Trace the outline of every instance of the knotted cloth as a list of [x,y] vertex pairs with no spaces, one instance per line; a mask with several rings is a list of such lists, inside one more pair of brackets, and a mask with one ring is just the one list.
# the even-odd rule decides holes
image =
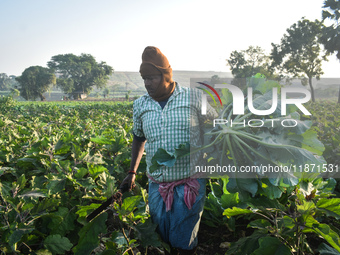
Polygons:
[[170,97],[173,92],[175,88],[175,83],[172,79],[172,69],[166,56],[157,48],[153,46],[149,46],[144,49],[142,56],[142,63],[140,67],[140,72],[141,76],[162,75],[162,79],[155,93],[152,98],[157,101],[161,101],[165,100]]
[[178,186],[179,185],[184,184],[184,201],[187,206],[189,210],[191,209],[196,200],[196,197],[199,193],[200,185],[197,179],[189,178],[184,179],[172,182],[159,182],[155,181],[152,177],[148,177],[154,182],[159,184],[159,188],[158,190],[163,199],[164,202],[166,206],[166,211],[167,211],[171,210],[174,194],[174,187]]

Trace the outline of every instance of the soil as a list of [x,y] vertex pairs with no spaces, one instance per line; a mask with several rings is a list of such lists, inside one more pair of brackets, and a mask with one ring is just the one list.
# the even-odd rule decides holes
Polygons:
[[[235,241],[231,234],[225,226],[215,227],[211,227],[201,222],[199,233],[198,231],[198,242],[197,255],[223,255],[227,252],[229,242],[225,240]],[[150,255],[159,255],[163,252],[154,247],[149,247],[147,254]],[[141,253],[144,254],[146,253]],[[168,253],[163,253],[166,254]]]
[[226,252],[230,243],[225,240],[231,240],[231,235],[227,228],[223,226],[216,228],[205,225],[207,224],[201,223],[200,228],[198,235],[198,240],[199,242],[197,250],[197,254],[200,255],[224,255]]

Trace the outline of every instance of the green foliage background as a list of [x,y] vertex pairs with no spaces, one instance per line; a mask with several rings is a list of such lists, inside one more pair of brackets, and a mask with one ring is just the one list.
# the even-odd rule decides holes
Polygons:
[[[122,254],[128,251],[146,251],[149,246],[169,248],[161,242],[150,219],[147,207],[147,180],[145,176],[145,162],[142,161],[137,178],[138,188],[132,193],[125,194],[122,204],[115,203],[104,212],[90,222],[86,222],[86,216],[117,191],[118,186],[130,165],[130,147],[132,140],[132,103],[96,102],[17,102],[5,97],[0,100],[0,249],[3,254]],[[237,185],[250,186],[256,183],[258,188],[254,196],[241,196],[237,190],[227,190],[229,179],[217,179],[209,181],[203,223],[216,227],[224,226],[236,239],[228,249],[227,254],[273,254],[278,251],[284,254],[294,254],[332,252],[337,255],[340,251],[339,236],[339,227],[340,209],[337,183],[335,179],[314,178],[301,180],[291,185],[280,185],[274,188],[269,182],[247,179]],[[334,102],[316,102],[307,106],[312,113],[313,129],[325,146],[324,157],[329,164],[339,164],[340,153],[339,148],[340,141],[339,132],[340,111]],[[240,232],[240,228],[252,230],[245,236]],[[312,245],[311,240],[317,240],[318,246]]]

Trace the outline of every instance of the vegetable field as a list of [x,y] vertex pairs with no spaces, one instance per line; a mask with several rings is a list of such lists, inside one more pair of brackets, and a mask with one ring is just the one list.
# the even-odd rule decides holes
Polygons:
[[[152,223],[148,213],[147,198],[147,179],[145,175],[145,162],[142,160],[137,177],[137,186],[134,191],[124,194],[122,201],[117,201],[90,222],[85,221],[88,215],[116,192],[130,165],[132,134],[132,103],[96,102],[16,102],[7,97],[1,97],[0,102],[0,254],[137,254],[158,254],[169,247],[161,241],[155,231],[156,226]],[[202,247],[198,249],[198,254],[210,254],[209,250],[221,254],[340,254],[340,197],[337,179],[314,176],[313,178],[300,178],[294,182],[273,184],[266,180],[242,179],[237,187],[252,187],[252,190],[239,189],[227,190],[229,179],[212,179],[208,182],[206,203],[201,226],[205,234],[204,247],[210,247],[206,253]],[[325,148],[322,155],[328,164],[340,165],[340,110],[338,104],[331,102],[318,102],[307,105],[313,116],[305,119],[313,122],[311,130],[315,132]],[[207,233],[207,229],[219,236]]]

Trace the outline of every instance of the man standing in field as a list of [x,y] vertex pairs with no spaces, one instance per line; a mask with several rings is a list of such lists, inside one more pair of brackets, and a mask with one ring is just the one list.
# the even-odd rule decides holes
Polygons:
[[127,184],[130,190],[134,185],[136,172],[145,148],[146,153],[147,173],[149,180],[149,197],[148,197],[150,213],[153,222],[158,225],[157,229],[163,240],[178,250],[178,254],[196,254],[197,236],[205,199],[205,193],[206,179],[199,179],[191,178],[194,174],[190,168],[190,157],[186,156],[178,159],[173,167],[167,167],[163,166],[151,173],[149,170],[152,158],[158,149],[162,148],[171,153],[180,145],[190,141],[190,119],[201,121],[199,101],[199,94],[188,88],[182,87],[172,80],[172,69],[167,58],[157,47],[145,47],[142,57],[142,63],[140,67],[140,73],[144,81],[145,86],[148,93],[135,101],[133,107],[133,118],[134,124],[133,129],[134,137],[132,145],[132,157],[130,171],[122,183],[122,186]]

